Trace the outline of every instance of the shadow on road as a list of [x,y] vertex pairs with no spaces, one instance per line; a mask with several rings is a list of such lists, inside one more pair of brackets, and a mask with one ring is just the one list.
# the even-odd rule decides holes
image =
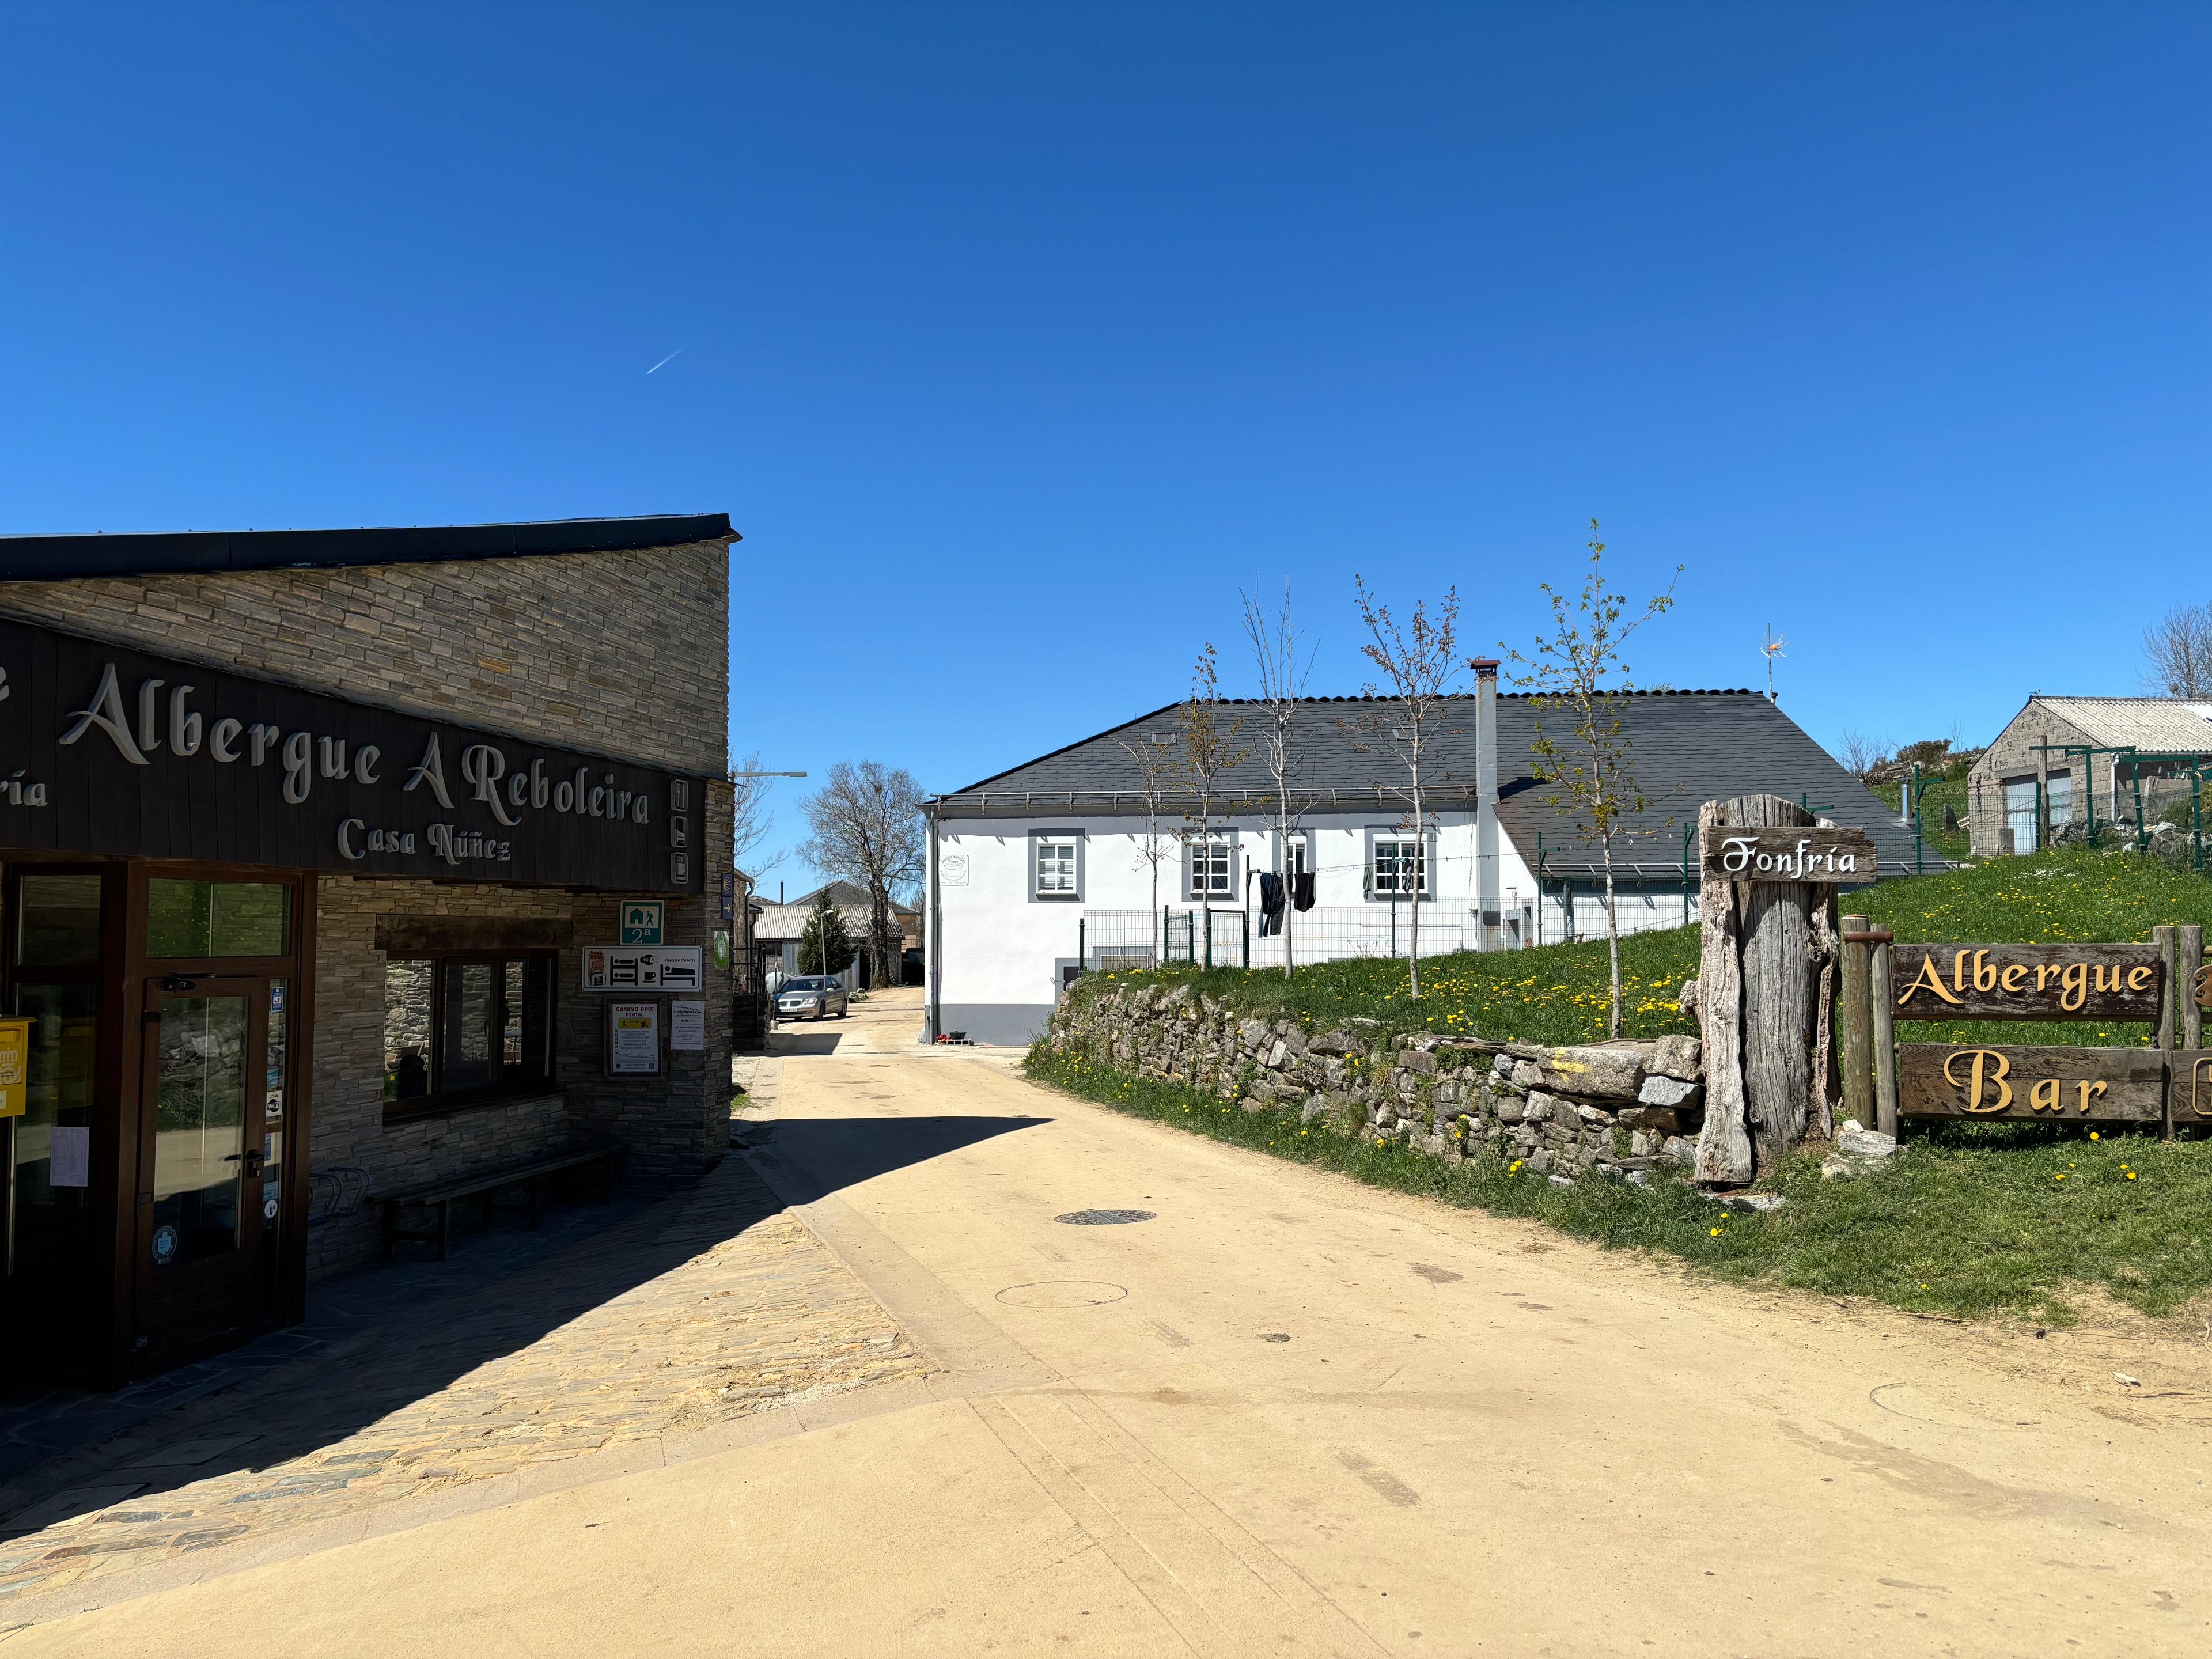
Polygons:
[[0,1412],[0,1540],[130,1495],[140,1501],[207,1477],[279,1465],[343,1439],[675,1269],[785,1207],[741,1158],[730,1159],[698,1185],[666,1199],[553,1212],[540,1233],[500,1227],[466,1238],[446,1262],[398,1261],[366,1266],[311,1287],[308,1321],[211,1359],[104,1396],[66,1389]]
[[838,1048],[842,1034],[836,1031],[799,1033],[783,1027],[769,1036],[766,1052],[772,1057],[795,1055],[823,1055],[834,1054]]
[[1006,1134],[1052,1121],[1050,1118],[1023,1116],[929,1115],[836,1118],[785,1118],[751,1127],[754,1152],[767,1164],[780,1194],[792,1203],[809,1203],[835,1191]]

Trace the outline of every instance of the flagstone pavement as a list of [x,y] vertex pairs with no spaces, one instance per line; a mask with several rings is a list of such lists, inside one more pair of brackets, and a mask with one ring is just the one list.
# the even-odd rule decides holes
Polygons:
[[9,1602],[85,1585],[88,1581],[373,1507],[422,1503],[429,1495],[638,1441],[684,1434],[824,1395],[930,1372],[930,1364],[805,1226],[733,1155],[696,1187],[669,1199],[554,1210],[539,1233],[503,1228],[458,1239],[449,1261],[381,1264],[315,1287],[309,1324],[112,1396],[61,1395],[0,1411],[0,1632],[9,1627]]

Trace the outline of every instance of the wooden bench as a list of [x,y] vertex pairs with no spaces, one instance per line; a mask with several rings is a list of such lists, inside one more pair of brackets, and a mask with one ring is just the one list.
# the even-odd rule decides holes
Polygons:
[[[383,1207],[384,1255],[389,1260],[399,1242],[434,1243],[439,1261],[447,1258],[452,1206],[458,1200],[479,1197],[484,1200],[486,1223],[489,1223],[499,1192],[520,1186],[527,1188],[528,1227],[538,1226],[542,1187],[548,1177],[594,1164],[602,1166],[605,1200],[611,1200],[619,1162],[626,1148],[615,1142],[507,1163],[470,1174],[377,1196]],[[434,1231],[403,1231],[398,1224],[402,1207],[411,1204],[435,1209],[437,1218]]]

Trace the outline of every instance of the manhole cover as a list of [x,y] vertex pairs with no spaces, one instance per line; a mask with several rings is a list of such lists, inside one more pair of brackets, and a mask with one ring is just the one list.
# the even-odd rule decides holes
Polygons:
[[1146,1221],[1156,1218],[1155,1212],[1135,1209],[1089,1209],[1064,1213],[1054,1218],[1057,1223],[1077,1225],[1111,1225]]

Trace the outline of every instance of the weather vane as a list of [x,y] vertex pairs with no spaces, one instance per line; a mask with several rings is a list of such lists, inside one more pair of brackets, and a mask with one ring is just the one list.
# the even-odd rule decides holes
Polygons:
[[1771,702],[1778,701],[1775,693],[1773,665],[1776,659],[1784,655],[1785,639],[1774,634],[1770,623],[1765,628],[1765,639],[1761,653],[1766,658],[1768,691]]

